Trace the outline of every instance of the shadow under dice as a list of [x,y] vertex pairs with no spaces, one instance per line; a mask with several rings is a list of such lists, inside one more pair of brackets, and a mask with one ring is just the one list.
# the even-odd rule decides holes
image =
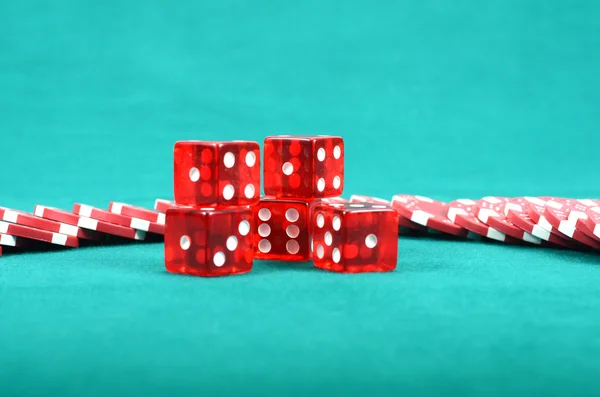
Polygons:
[[273,136],[265,138],[264,145],[264,191],[266,195],[278,198],[314,198],[335,197],[342,194],[344,181],[344,145],[342,137],[330,136],[317,136],[311,137],[293,136]]
[[180,141],[175,144],[174,151],[174,194],[175,200],[179,205],[192,206],[214,205],[221,206],[250,205],[257,203],[259,199],[260,189],[260,150],[257,142],[245,141],[221,142],[193,141]]
[[269,198],[262,198],[254,208],[254,215],[255,227],[254,238],[255,258],[265,260],[306,261],[310,259],[308,220],[308,203],[297,200],[288,200]]
[[211,208],[205,208],[195,209],[184,208],[180,209],[168,209],[166,216],[165,243],[165,265],[168,272],[208,277],[245,273],[252,269],[253,255],[252,210],[247,208],[237,208],[225,210],[215,210]]
[[388,206],[368,203],[357,203],[337,204],[318,203],[312,212],[311,226],[313,231],[312,246],[313,261],[316,267],[332,271],[353,273],[368,272],[381,272],[394,270],[397,264],[398,248],[398,215],[396,211]]

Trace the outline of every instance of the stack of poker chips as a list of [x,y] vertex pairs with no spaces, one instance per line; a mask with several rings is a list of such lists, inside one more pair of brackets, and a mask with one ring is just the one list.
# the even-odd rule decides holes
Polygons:
[[[76,203],[71,211],[39,205],[35,206],[33,213],[8,208],[0,207],[0,252],[16,252],[41,251],[56,248],[76,248],[82,246],[117,244],[136,241],[152,242],[161,241],[164,233],[164,214],[151,210],[126,204],[111,203],[109,211]],[[113,209],[123,213],[114,213]]]

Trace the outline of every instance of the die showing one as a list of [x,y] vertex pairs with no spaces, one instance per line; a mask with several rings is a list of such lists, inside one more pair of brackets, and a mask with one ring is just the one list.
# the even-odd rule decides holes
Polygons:
[[264,145],[264,189],[265,195],[280,198],[315,198],[334,197],[342,194],[344,182],[344,145],[342,137],[332,136],[274,136],[265,138]]
[[170,209],[166,213],[165,246],[165,267],[169,272],[208,277],[236,274],[249,272],[252,268],[253,262],[253,255],[252,210],[246,207],[238,207],[225,210],[216,210],[212,208],[188,209],[190,208]]
[[276,199],[272,197],[263,197],[257,205],[253,206],[255,226],[254,237],[255,259],[291,261],[308,261],[310,257],[309,232],[309,203],[300,200],[286,199]]
[[331,203],[320,203],[315,205],[312,215],[311,223],[312,231],[312,248],[313,260],[316,267],[332,271],[353,273],[393,271],[397,265],[398,246],[398,213],[390,207],[385,205],[366,203],[349,203],[345,204]]
[[221,206],[252,205],[257,203],[260,197],[260,149],[257,142],[245,141],[218,142],[200,141],[180,141],[175,144],[174,151],[174,193],[175,201],[178,205],[193,206],[203,206],[210,205]]

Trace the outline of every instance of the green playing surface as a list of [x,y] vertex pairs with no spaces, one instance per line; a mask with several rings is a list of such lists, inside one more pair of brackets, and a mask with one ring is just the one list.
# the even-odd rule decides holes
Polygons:
[[[463,197],[537,195],[600,198],[600,21],[598,2],[553,0],[283,1],[33,1],[3,1],[0,8],[0,205],[31,211],[35,203],[69,209],[75,201],[104,207],[113,199],[150,207],[156,197],[172,198],[172,144],[179,139],[260,139],[269,134],[318,133],[341,134],[346,140],[346,193],[390,197],[397,193],[422,194],[445,200]],[[600,392],[600,256],[576,252],[405,237],[400,239],[399,268],[390,274],[340,275],[314,270],[310,265],[258,262],[250,275],[207,280],[166,274],[160,244],[94,248],[0,257],[0,396],[52,395],[63,396],[172,395],[398,395],[591,395]]]

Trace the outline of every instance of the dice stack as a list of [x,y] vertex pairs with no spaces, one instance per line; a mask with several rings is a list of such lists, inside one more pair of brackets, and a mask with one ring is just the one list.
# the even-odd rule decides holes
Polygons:
[[254,210],[256,226],[255,233],[255,258],[265,260],[306,261],[310,260],[312,251],[310,235],[312,228],[310,220],[312,206],[322,198],[340,196],[343,190],[344,164],[344,143],[341,137],[319,136],[315,137],[289,136],[266,137],[264,144],[264,196]]
[[351,203],[341,198],[344,182],[344,143],[342,137],[328,136],[286,136],[267,137],[264,142],[264,196],[260,198],[259,145],[255,142],[238,141],[226,142],[178,142],[175,146],[175,201],[178,208],[167,210],[165,240],[165,261],[167,271],[202,276],[216,276],[248,272],[252,269],[253,259],[301,262],[312,259],[316,267],[332,271],[354,273],[394,270],[397,260],[398,238],[398,214],[390,206],[370,203]]
[[193,141],[183,141],[175,143],[174,154],[174,198],[178,208],[168,210],[166,216],[165,241],[165,265],[169,272],[209,277],[245,273],[252,269],[253,261],[253,218],[251,206],[258,204],[260,185],[260,149],[258,143],[247,141],[217,142]]

